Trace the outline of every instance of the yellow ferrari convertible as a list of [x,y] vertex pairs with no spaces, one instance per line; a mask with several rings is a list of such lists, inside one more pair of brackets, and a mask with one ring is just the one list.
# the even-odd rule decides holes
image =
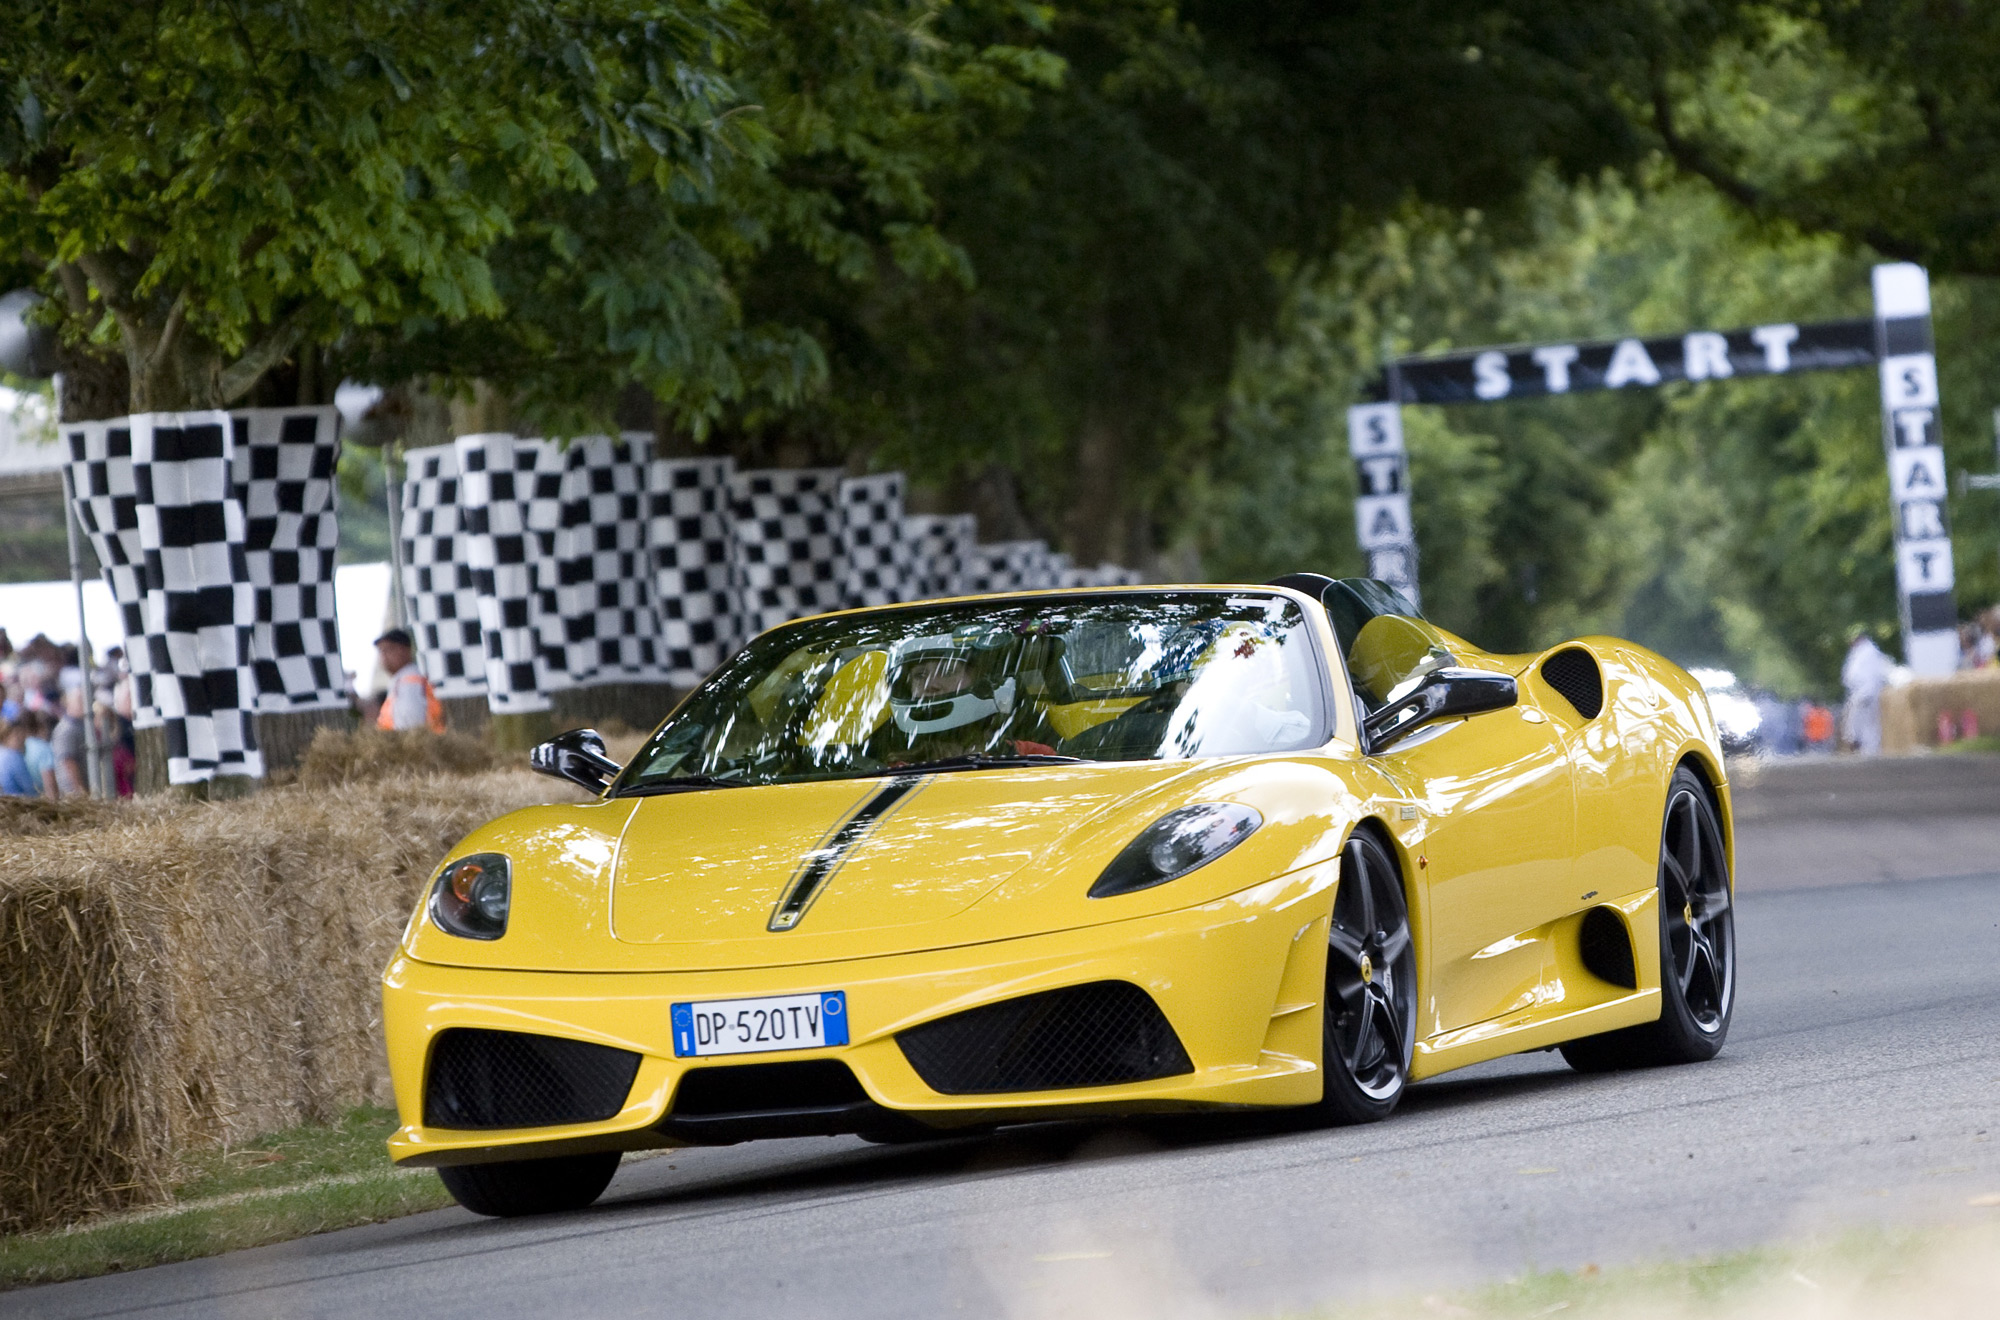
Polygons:
[[435,1166],[463,1206],[499,1216],[581,1207],[599,1196],[625,1150],[835,1132],[894,1142],[1007,1123],[1089,1115],[1289,1107],[1309,1120],[1347,1124],[1386,1117],[1411,1082],[1508,1053],[1555,1047],[1583,1070],[1707,1059],[1723,1044],[1734,991],[1730,805],[1717,731],[1700,687],[1676,666],[1628,642],[1589,636],[1528,656],[1490,654],[1432,625],[1383,583],[1300,574],[1263,586],[1183,586],[993,596],[835,613],[767,631],[700,685],[622,768],[586,730],[536,748],[535,767],[587,787],[594,801],[519,810],[472,833],[439,866],[384,977],[384,1018],[401,1124],[389,1147],[397,1163]]

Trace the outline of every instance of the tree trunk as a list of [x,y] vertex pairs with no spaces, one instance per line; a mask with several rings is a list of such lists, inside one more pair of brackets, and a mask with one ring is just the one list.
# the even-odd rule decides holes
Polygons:
[[130,386],[124,362],[116,356],[89,352],[75,346],[66,345],[58,351],[58,368],[62,375],[59,420],[65,422],[105,420],[129,413]]
[[1093,565],[1108,560],[1122,562],[1130,553],[1128,526],[1127,487],[1124,470],[1125,438],[1121,423],[1095,411],[1085,422],[1078,443],[1070,510],[1066,523],[1066,548],[1078,565]]

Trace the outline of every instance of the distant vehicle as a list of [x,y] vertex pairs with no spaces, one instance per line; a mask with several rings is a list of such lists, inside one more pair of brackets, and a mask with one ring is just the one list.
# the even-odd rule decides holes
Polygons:
[[622,768],[588,730],[564,734],[534,751],[535,767],[588,788],[594,802],[523,809],[471,833],[433,876],[384,979],[384,1022],[402,1126],[389,1143],[398,1164],[435,1166],[460,1204],[485,1215],[529,1214],[588,1205],[609,1182],[623,1150],[838,1132],[897,1142],[1054,1117],[1262,1107],[1344,1124],[1387,1117],[1411,1081],[1511,1053],[1557,1046],[1579,1070],[1703,1060],[1720,1050],[1731,1018],[1735,975],[1728,792],[1716,726],[1693,678],[1637,645],[1593,636],[1531,655],[1493,655],[1431,625],[1385,584],[1299,574],[1262,586],[1190,586],[1016,594],[860,610],[799,620],[761,635],[708,679]]
[[1709,702],[1724,751],[1730,755],[1743,754],[1759,750],[1764,744],[1765,715],[1755,694],[1738,680],[1733,672],[1717,668],[1693,667],[1687,671],[1700,685]]

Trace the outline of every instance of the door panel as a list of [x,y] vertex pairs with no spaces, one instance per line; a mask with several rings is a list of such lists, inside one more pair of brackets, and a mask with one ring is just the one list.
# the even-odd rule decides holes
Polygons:
[[1427,1036],[1508,1014],[1538,1003],[1551,960],[1540,928],[1575,908],[1573,853],[1577,824],[1571,763],[1556,727],[1536,707],[1528,705],[1470,718],[1407,749],[1391,748],[1381,759],[1398,764],[1419,789],[1425,820],[1418,881],[1429,889],[1429,998],[1420,1031]]

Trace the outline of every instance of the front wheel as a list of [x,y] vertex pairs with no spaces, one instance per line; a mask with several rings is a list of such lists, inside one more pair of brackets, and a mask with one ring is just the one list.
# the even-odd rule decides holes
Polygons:
[[1580,1072],[1706,1061],[1720,1052],[1732,1017],[1735,976],[1733,895],[1718,815],[1702,781],[1684,766],[1671,779],[1663,825],[1658,881],[1660,908],[1661,1011],[1658,1021],[1571,1042],[1560,1047],[1566,1060]]
[[1331,1125],[1378,1121],[1392,1113],[1407,1085],[1415,1032],[1415,959],[1400,872],[1388,850],[1372,833],[1357,830],[1345,846],[1329,931],[1323,1034],[1323,1098],[1311,1111],[1312,1119]]
[[569,1156],[441,1167],[437,1171],[447,1190],[461,1206],[477,1214],[495,1217],[515,1217],[584,1209],[600,1196],[618,1169],[621,1153],[612,1151]]

